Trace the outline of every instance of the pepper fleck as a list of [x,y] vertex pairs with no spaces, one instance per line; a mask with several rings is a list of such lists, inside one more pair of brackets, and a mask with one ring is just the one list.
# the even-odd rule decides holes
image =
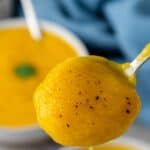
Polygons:
[[126,109],[126,113],[129,114],[130,114],[130,110],[128,109]]
[[94,107],[93,106],[89,106],[90,109],[94,109]]
[[75,105],[75,108],[78,108],[78,105]]
[[126,103],[130,105],[131,105],[131,102]]
[[66,126],[69,128],[70,126],[67,122]]
[[131,98],[127,97],[126,96],[126,100],[129,100]]
[[94,99],[99,100],[99,96],[95,96],[97,97]]
[[62,118],[63,117],[61,113],[59,116],[59,118]]
[[80,90],[78,94],[81,95],[82,93]]
[[101,82],[102,81],[98,80],[98,84],[101,84]]

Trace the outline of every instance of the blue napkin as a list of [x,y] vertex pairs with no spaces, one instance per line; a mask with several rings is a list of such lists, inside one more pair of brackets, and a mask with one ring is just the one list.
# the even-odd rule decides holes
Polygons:
[[[146,43],[150,42],[150,1],[142,0],[41,0],[33,0],[33,1],[38,17],[51,21],[53,21],[66,27],[78,35],[90,48],[94,50],[98,50],[97,53],[101,52],[105,52],[106,56],[111,56],[112,59],[118,61],[129,61],[133,60],[138,53],[139,53]],[[146,124],[146,125],[150,125],[150,62],[146,63],[138,73],[137,78],[137,89],[141,97],[143,105],[142,110],[139,116],[139,120]],[[121,58],[120,53],[122,56]]]

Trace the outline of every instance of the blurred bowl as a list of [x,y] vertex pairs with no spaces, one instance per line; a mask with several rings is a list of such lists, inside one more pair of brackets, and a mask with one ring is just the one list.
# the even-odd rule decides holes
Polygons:
[[[13,144],[30,144],[43,141],[43,140],[47,138],[46,134],[36,125],[32,125],[34,126],[21,127],[17,128],[0,128],[0,144],[8,144],[6,145]],[[41,21],[41,26],[42,30],[55,34],[61,38],[62,38],[70,45],[74,48],[79,55],[79,56],[83,56],[88,55],[88,52],[86,48],[82,42],[72,33],[66,29],[61,26],[51,22]],[[0,30],[1,30],[14,27],[26,27],[26,25],[23,19],[10,19],[6,20],[0,21]]]
[[[132,137],[126,136],[122,136],[124,137],[121,137],[112,141],[107,143],[106,145],[111,146],[109,147],[117,146],[127,148],[127,150],[129,150],[131,147],[131,150],[150,150],[150,146],[149,143],[143,141]],[[56,149],[59,150],[86,150],[86,148],[82,148],[84,149],[77,147],[64,147]],[[112,149],[114,150],[116,148]],[[119,148],[116,149],[119,150]],[[98,147],[100,146],[95,146]],[[124,148],[123,150],[125,150]],[[105,144],[104,145],[105,147]]]
[[131,150],[133,146],[133,150],[150,150],[150,146],[149,143],[146,142],[139,139],[137,139],[132,137],[126,136],[122,136],[124,137],[121,137],[111,142],[113,144],[126,146],[131,147]]

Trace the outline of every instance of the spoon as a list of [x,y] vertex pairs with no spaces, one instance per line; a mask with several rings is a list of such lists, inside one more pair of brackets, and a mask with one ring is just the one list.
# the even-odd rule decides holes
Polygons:
[[[56,142],[63,145],[76,146],[90,146],[102,144],[120,136],[121,135],[126,132],[129,127],[133,123],[139,112],[141,107],[140,98],[135,90],[134,75],[139,68],[150,58],[150,44],[148,44],[132,63],[118,64],[107,59],[99,56],[93,56],[77,57],[67,60],[56,66],[53,70],[49,72],[45,79],[40,85],[35,92],[34,97],[34,102],[39,124]],[[129,79],[132,82],[130,82],[134,84],[129,84]],[[88,149],[92,150],[92,146]],[[126,72],[127,78],[125,75]]]
[[31,0],[21,0],[21,2],[22,6],[26,21],[29,31],[33,39],[37,40],[37,41],[41,39],[42,37],[42,35],[39,24],[37,17],[35,13],[35,11],[32,4]]
[[147,44],[140,54],[131,62],[127,68],[126,70],[125,68],[125,71],[126,75],[130,77],[130,76],[134,75],[139,68],[149,59],[150,59],[150,44]]

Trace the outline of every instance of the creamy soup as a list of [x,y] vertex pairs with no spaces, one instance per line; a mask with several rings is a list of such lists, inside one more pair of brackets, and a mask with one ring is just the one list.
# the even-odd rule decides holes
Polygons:
[[98,56],[88,56],[84,57],[79,57],[70,59],[58,65],[53,69],[49,73],[43,82],[40,84],[35,93],[34,101],[35,103],[38,121],[40,126],[57,142],[63,145],[72,146],[90,146],[100,144],[102,144],[120,136],[126,131],[135,119],[140,109],[140,99],[136,91],[135,86],[135,82],[130,80],[125,74],[123,69],[121,65]]
[[33,93],[37,85],[41,82],[50,69],[58,63],[66,59],[67,58],[77,56],[77,54],[74,49],[67,43],[62,39],[55,35],[51,33],[45,32],[43,34],[43,39],[38,42],[33,40],[28,33],[27,29],[23,28],[12,28],[8,29],[0,29],[0,66],[1,70],[0,81],[0,126],[18,127],[35,124],[36,120],[32,98],[33,97]]

